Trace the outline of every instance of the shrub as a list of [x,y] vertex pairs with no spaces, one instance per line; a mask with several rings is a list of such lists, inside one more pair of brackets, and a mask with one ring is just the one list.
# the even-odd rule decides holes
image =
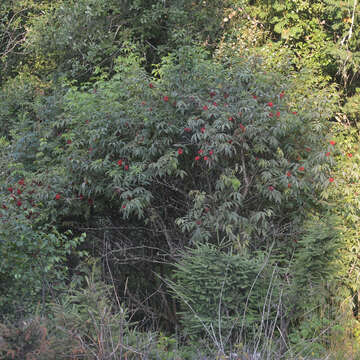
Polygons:
[[279,280],[279,273],[264,255],[251,256],[244,254],[237,254],[225,253],[219,249],[209,245],[200,245],[195,249],[186,253],[180,263],[175,266],[174,281],[169,284],[174,293],[181,303],[180,318],[185,334],[191,338],[198,339],[207,336],[222,350],[237,341],[250,342],[265,336],[271,336],[280,317],[281,299],[281,286]]
[[[286,102],[286,89],[290,80],[274,74],[264,74],[257,64],[232,63],[226,66],[206,59],[206,54],[197,49],[184,48],[166,58],[157,72],[159,80],[151,79],[142,71],[135,57],[119,60],[116,74],[111,80],[98,82],[93,89],[87,91],[71,90],[66,97],[64,114],[54,125],[54,130],[42,143],[42,156],[46,152],[60,158],[70,186],[58,190],[63,192],[66,207],[70,213],[83,213],[88,204],[80,199],[88,199],[94,212],[109,215],[109,219],[122,215],[124,220],[153,223],[150,218],[167,233],[159,220],[167,213],[167,224],[174,233],[178,232],[174,224],[175,220],[180,229],[190,235],[190,241],[228,239],[240,246],[266,246],[263,241],[271,231],[285,242],[286,236],[281,229],[286,222],[289,228],[301,222],[306,209],[315,203],[317,194],[331,184],[328,173],[329,159],[325,155],[331,145],[326,145],[326,124],[313,113],[293,111]],[[171,196],[176,198],[177,204],[169,203]],[[167,238],[168,247],[177,246]],[[51,158],[44,157],[43,161],[48,162]]]
[[50,298],[55,297],[62,288],[63,283],[69,275],[67,263],[69,256],[82,257],[85,253],[76,249],[85,239],[85,233],[78,237],[72,235],[71,231],[61,233],[53,226],[45,226],[37,223],[31,215],[35,208],[31,208],[27,200],[15,201],[11,199],[2,213],[0,231],[0,251],[2,255],[2,260],[0,266],[0,280],[2,284],[0,291],[0,300],[1,318],[5,316],[14,319],[20,319],[34,312],[38,304],[42,303],[42,314],[46,309],[46,305]]
[[0,358],[4,360],[27,360],[52,359],[54,354],[49,347],[47,336],[47,329],[43,321],[38,318],[34,318],[27,321],[23,321],[17,325],[7,324],[0,324]]
[[[142,68],[140,60],[133,54],[117,59],[116,75],[79,88],[73,87],[46,113],[47,106],[51,99],[44,98],[35,109],[43,122],[35,136],[38,145],[32,165],[37,169],[35,173],[28,170],[29,179],[40,182],[31,198],[41,208],[39,224],[50,223],[57,228],[72,228],[74,233],[81,233],[86,227],[88,239],[84,245],[96,256],[110,255],[109,261],[122,287],[130,278],[128,291],[143,299],[148,298],[158,284],[151,271],[169,272],[170,268],[163,259],[174,259],[178,250],[197,243],[226,243],[240,253],[245,249],[269,249],[272,244],[290,258],[294,245],[291,235],[299,231],[309,209],[319,206],[319,197],[324,188],[333,186],[329,168],[333,161],[326,155],[333,147],[327,134],[328,125],[321,116],[322,98],[317,99],[317,108],[310,111],[310,99],[300,98],[295,105],[288,93],[292,90],[293,78],[264,71],[257,59],[234,59],[230,64],[213,61],[202,49],[187,46],[165,57],[151,78]],[[19,209],[8,190],[25,167],[21,157],[18,162],[11,161],[12,152],[3,154],[3,161],[10,160],[3,187],[2,200],[9,210],[3,209],[2,214],[11,220],[18,215]],[[164,293],[158,298],[150,297],[159,315],[174,326],[176,322],[169,297]],[[11,151],[22,137],[20,129],[16,139],[8,147]],[[125,264],[120,268],[115,263]]]

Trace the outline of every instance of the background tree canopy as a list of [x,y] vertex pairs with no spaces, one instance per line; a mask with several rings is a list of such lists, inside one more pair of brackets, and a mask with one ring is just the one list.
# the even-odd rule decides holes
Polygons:
[[359,53],[359,5],[357,1],[289,1],[214,0],[197,2],[185,0],[148,1],[60,0],[55,1],[9,0],[0,3],[0,256],[0,357],[6,359],[60,359],[185,358],[241,356],[277,359],[354,358],[359,355],[359,202]]

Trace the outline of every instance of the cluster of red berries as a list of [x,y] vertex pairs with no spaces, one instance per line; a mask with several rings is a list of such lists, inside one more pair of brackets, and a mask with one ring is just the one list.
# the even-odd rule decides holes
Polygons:
[[[24,179],[20,179],[17,183],[16,185],[10,186],[7,189],[10,194],[10,197],[16,206],[24,211],[28,210],[25,204],[29,204],[32,208],[36,207],[36,205],[33,199],[31,198],[24,198],[24,193],[31,196],[35,191],[34,189],[29,191],[26,191],[26,186],[25,181]],[[32,213],[32,212],[25,216],[29,219],[33,216],[37,215],[39,215]],[[1,207],[5,210],[9,209],[7,205],[3,203]],[[40,186],[42,185],[41,183],[37,183],[36,185]],[[31,184],[35,185],[35,183]],[[0,217],[2,217],[1,213]]]
[[[205,151],[201,149],[197,151],[199,155],[195,156],[195,161],[199,161],[204,152]],[[203,156],[203,158],[206,162],[207,161],[209,160],[211,155],[213,155],[213,150],[210,150],[208,154],[208,155]],[[179,155],[183,154],[183,150],[182,148],[178,148],[177,152]]]
[[[208,157],[207,155],[203,156],[203,160],[206,161],[208,161],[209,160],[211,155],[213,155],[213,150],[210,150],[208,153]],[[195,158],[195,161],[199,161],[204,152],[201,148],[198,152],[199,156],[198,154]]]
[[[17,199],[16,195],[21,195],[23,192],[24,187],[26,187],[24,180],[25,179],[20,179],[17,184],[21,186],[17,188],[17,189],[13,187],[12,186],[8,187],[8,190],[11,194],[11,198],[15,201],[17,206],[19,207],[22,205],[22,201],[21,197],[18,197]],[[3,206],[4,210],[6,207],[6,206],[4,203]],[[27,210],[26,208],[23,210]]]
[[129,168],[129,165],[128,164],[124,164],[124,161],[121,159],[117,161],[118,166],[121,167],[123,165],[124,165],[124,169],[126,172]]

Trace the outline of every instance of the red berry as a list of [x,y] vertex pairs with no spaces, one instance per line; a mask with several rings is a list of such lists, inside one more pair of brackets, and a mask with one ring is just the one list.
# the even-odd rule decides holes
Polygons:
[[177,151],[180,156],[183,152],[183,149],[179,148]]
[[272,186],[270,186],[268,187],[269,191],[273,191],[274,189],[274,187]]
[[202,127],[200,131],[202,132],[200,133],[205,133],[205,127]]
[[163,99],[166,103],[169,99],[169,97],[168,96],[164,96]]
[[61,196],[60,194],[56,194],[55,199],[58,200],[62,197]]
[[289,177],[291,176],[291,172],[289,170],[286,175]]
[[330,177],[329,180],[329,182],[332,182],[330,183],[334,182],[334,178]]
[[207,161],[209,158],[206,156],[204,156],[204,160]]
[[19,201],[17,201],[17,205],[19,208],[22,204],[22,203],[19,199]]
[[117,164],[120,166],[122,165],[122,160],[120,160],[122,159],[118,160]]
[[206,105],[204,105],[203,108],[204,111],[207,111],[208,110],[208,106]]
[[330,156],[330,154],[332,153],[328,152],[324,155],[326,156]]
[[14,188],[10,187],[9,186],[8,191],[12,193],[13,189]]
[[183,129],[185,130],[183,131],[187,132],[191,132],[191,129],[188,127],[187,127]]
[[195,162],[196,161],[200,160],[200,156],[196,156],[195,158]]
[[272,102],[268,102],[267,104],[270,108],[271,106],[272,108],[273,104]]
[[126,171],[129,169],[129,165],[125,165],[124,167],[124,171],[125,169]]
[[305,169],[302,165],[300,168],[299,166],[299,171],[304,171]]

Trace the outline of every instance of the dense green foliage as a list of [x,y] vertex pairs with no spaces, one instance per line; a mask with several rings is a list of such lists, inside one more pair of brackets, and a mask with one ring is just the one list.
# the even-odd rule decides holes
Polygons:
[[[279,274],[268,263],[269,259],[265,258],[264,253],[252,258],[245,254],[239,254],[225,253],[216,248],[207,245],[202,245],[185,256],[181,263],[176,265],[175,282],[171,285],[175,294],[183,304],[182,316],[182,320],[186,334],[192,336],[208,336],[215,342],[229,341],[238,339],[240,335],[246,338],[254,338],[257,331],[261,332],[261,323],[265,322],[273,328],[264,331],[274,331],[276,324],[282,314],[277,313],[278,307],[281,301],[280,286],[277,278]],[[224,346],[229,346],[225,342]]]
[[[343,354],[355,356],[359,330],[360,289],[358,283],[359,157],[358,153],[359,85],[359,2],[313,1],[212,0],[199,2],[187,0],[148,1],[60,0],[55,1],[9,0],[0,3],[0,322],[0,350],[5,357],[56,358],[63,351],[73,358],[112,359],[144,357],[191,358],[215,351],[219,358],[235,351],[244,356],[257,355],[272,359]],[[84,264],[97,260],[98,268],[85,276]],[[17,321],[29,318],[38,314],[30,324],[18,325]],[[202,342],[206,350],[198,352],[193,342]],[[72,338],[74,328],[80,335]],[[18,343],[11,339],[19,333]]]

